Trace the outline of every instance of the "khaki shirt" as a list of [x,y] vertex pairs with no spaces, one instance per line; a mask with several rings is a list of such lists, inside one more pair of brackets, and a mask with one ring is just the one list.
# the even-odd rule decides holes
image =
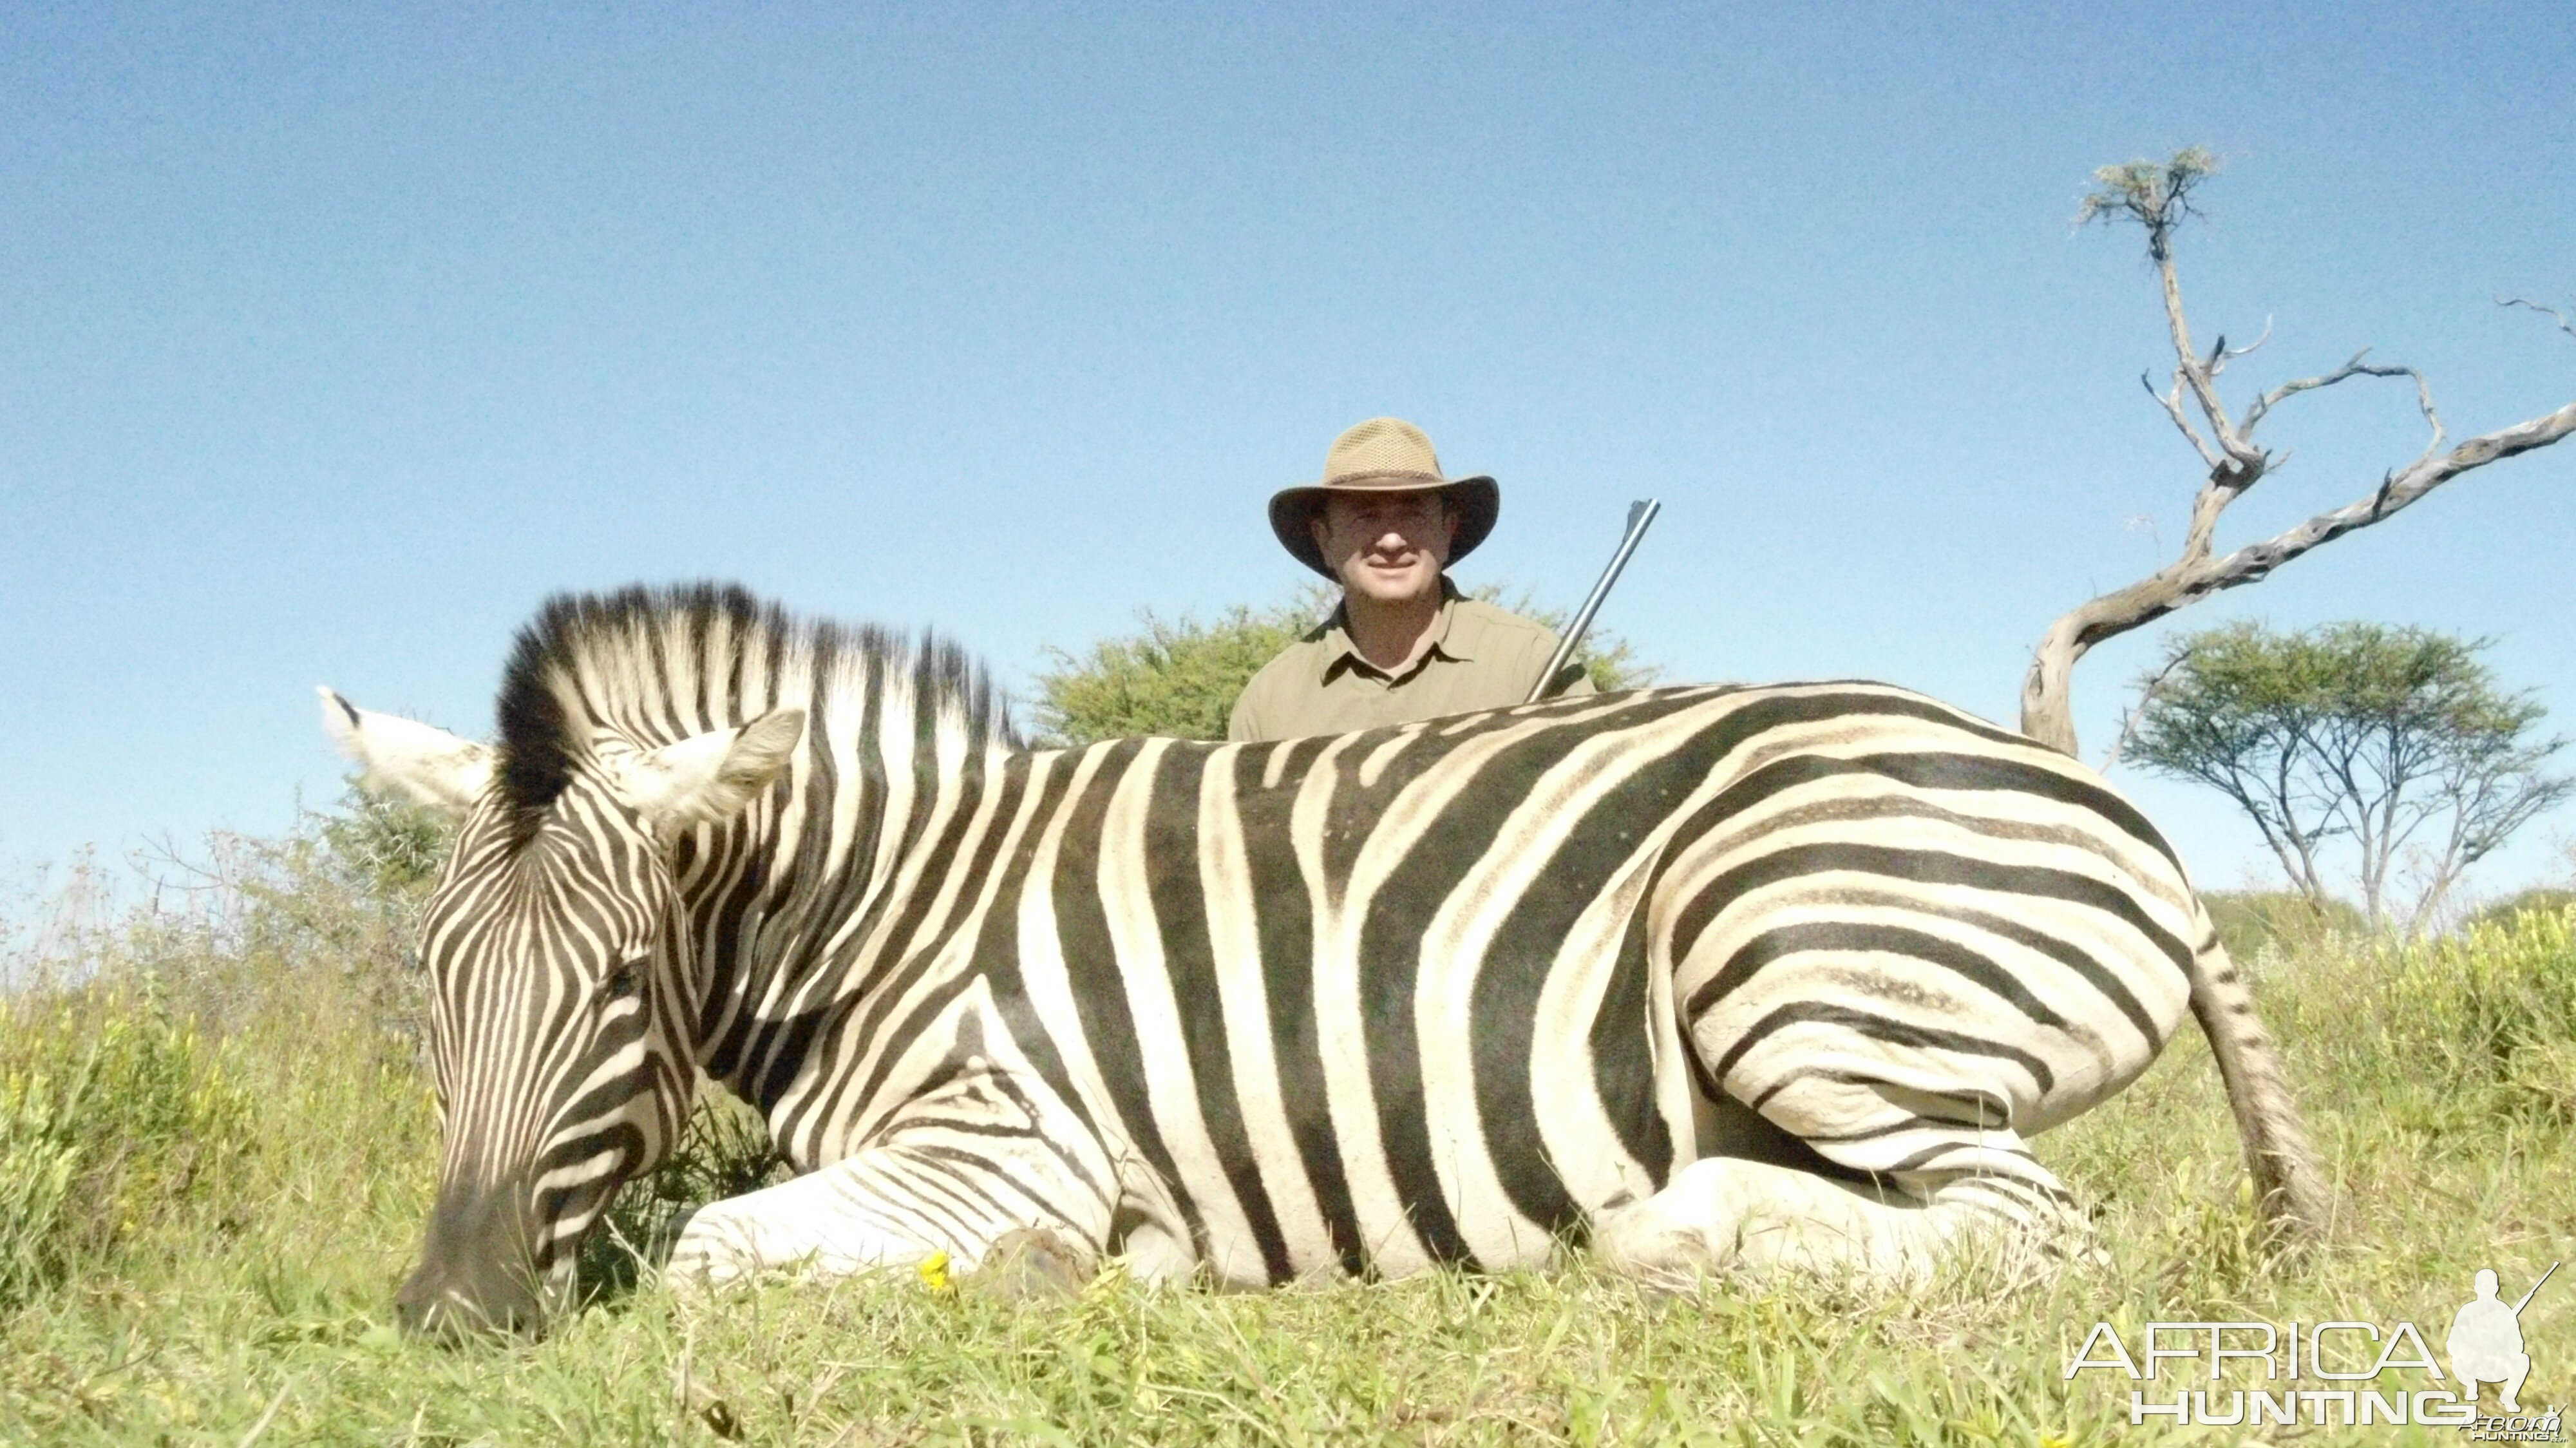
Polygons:
[[[1230,716],[1228,740],[1261,741],[1358,731],[1447,715],[1521,704],[1555,650],[1558,636],[1543,626],[1486,603],[1462,597],[1444,577],[1444,599],[1427,648],[1410,666],[1392,675],[1362,658],[1348,636],[1345,612],[1338,610],[1265,666],[1245,687]],[[1594,687],[1577,664],[1566,666],[1571,681],[1556,696],[1593,694]]]

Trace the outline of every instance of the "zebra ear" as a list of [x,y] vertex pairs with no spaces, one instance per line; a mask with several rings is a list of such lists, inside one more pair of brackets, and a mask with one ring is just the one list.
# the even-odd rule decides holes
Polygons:
[[744,811],[789,765],[805,724],[804,710],[784,708],[773,710],[741,726],[704,733],[636,756],[619,771],[619,790],[664,839],[698,824],[724,821]]
[[491,782],[493,749],[426,724],[358,708],[328,687],[318,688],[325,729],[342,755],[362,766],[361,787],[394,794],[453,815],[462,815]]

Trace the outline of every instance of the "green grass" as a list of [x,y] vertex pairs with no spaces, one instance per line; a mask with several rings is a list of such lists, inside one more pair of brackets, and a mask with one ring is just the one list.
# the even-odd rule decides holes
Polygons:
[[[1142,1287],[1111,1271],[1073,1300],[1015,1303],[900,1276],[676,1294],[609,1247],[592,1251],[593,1300],[541,1342],[446,1349],[405,1342],[390,1327],[390,1298],[414,1251],[435,1173],[435,1125],[417,1058],[402,941],[421,861],[383,859],[311,831],[236,863],[227,914],[181,926],[131,921],[93,933],[71,972],[18,989],[0,1025],[0,1443],[87,1443],[271,1443],[988,1442],[1636,1442],[1999,1443],[2225,1441],[2229,1431],[2127,1426],[2127,1381],[2061,1369],[2094,1321],[2412,1319],[2439,1343],[2477,1268],[2498,1268],[2513,1296],[2553,1259],[2571,1262],[2522,1320],[2537,1364],[2526,1405],[2576,1397],[2576,915],[2530,914],[2405,949],[2346,936],[2280,937],[2250,964],[2344,1202],[2329,1243],[2304,1263],[2267,1266],[2258,1248],[2234,1136],[2205,1048],[2186,1039],[2139,1086],[2039,1145],[2096,1208],[2103,1260],[2018,1278],[1971,1262],[1914,1296],[1717,1281],[1692,1296],[1654,1295],[1572,1259],[1554,1271],[1227,1295]],[[620,1203],[621,1228],[649,1240],[691,1196],[766,1170],[758,1137],[711,1116],[685,1160]],[[2372,1430],[2371,1441],[2451,1441],[2452,1430]]]

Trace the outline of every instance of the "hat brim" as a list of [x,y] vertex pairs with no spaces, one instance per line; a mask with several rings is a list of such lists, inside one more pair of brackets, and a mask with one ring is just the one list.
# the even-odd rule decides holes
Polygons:
[[1493,477],[1480,475],[1451,480],[1418,473],[1387,473],[1337,479],[1329,483],[1287,488],[1272,497],[1268,509],[1271,526],[1282,546],[1306,566],[1329,579],[1340,579],[1323,557],[1309,526],[1330,496],[1394,492],[1442,492],[1459,514],[1448,562],[1456,563],[1488,537],[1499,516],[1499,488]]

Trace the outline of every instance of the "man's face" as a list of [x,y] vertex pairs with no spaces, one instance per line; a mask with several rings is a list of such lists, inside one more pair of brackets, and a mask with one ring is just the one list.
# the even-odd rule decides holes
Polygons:
[[1323,557],[1350,592],[1381,602],[1400,602],[1438,596],[1440,577],[1450,554],[1458,519],[1437,490],[1372,494],[1333,494],[1310,527]]

